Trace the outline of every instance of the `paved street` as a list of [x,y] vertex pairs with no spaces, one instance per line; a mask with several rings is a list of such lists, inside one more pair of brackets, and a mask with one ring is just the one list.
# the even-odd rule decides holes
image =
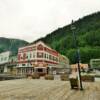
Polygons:
[[40,80],[35,79],[37,80],[29,79],[20,79],[18,80],[12,80],[4,81],[0,81],[0,100],[100,100],[100,82],[90,83],[84,83],[84,91],[72,90],[70,90],[70,85],[68,81],[53,80],[49,81],[51,80],[46,80],[38,79]]

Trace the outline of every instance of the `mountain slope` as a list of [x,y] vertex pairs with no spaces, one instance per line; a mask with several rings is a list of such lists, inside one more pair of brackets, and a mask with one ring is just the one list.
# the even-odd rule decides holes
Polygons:
[[[80,49],[81,62],[85,63],[89,63],[89,60],[92,58],[100,58],[100,12],[98,12],[93,14],[92,14],[84,17],[80,19],[79,20],[74,22],[74,24],[76,28],[75,33],[76,33],[78,45]],[[75,63],[76,62],[75,57],[76,56],[75,53],[73,37],[71,29],[71,25],[72,24],[68,25],[62,28],[60,28],[49,34],[46,37],[38,39],[37,41],[41,40],[43,41],[61,53],[69,57],[71,61],[71,63]]]
[[0,52],[4,52],[5,51],[10,50],[14,53],[12,54],[17,54],[18,48],[20,47],[28,44],[29,43],[23,40],[17,39],[12,39],[8,38],[0,37]]

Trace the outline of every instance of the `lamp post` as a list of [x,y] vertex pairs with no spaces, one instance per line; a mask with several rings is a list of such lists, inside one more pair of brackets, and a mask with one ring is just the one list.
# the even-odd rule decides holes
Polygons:
[[72,19],[71,29],[73,33],[73,36],[74,46],[76,50],[76,54],[77,56],[76,61],[78,65],[78,74],[80,87],[80,90],[83,90],[82,82],[81,77],[80,64],[80,55],[77,42],[76,37],[75,31],[73,31],[77,28],[73,25],[73,21]]

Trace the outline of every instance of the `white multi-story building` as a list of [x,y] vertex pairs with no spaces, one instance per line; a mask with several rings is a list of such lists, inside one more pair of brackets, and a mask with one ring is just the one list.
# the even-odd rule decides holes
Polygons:
[[12,55],[10,51],[7,51],[5,52],[0,53],[0,73],[5,73],[12,74],[12,73],[16,74],[16,72],[12,71],[16,69],[17,61],[17,57],[13,55]]
[[100,70],[100,59],[91,59],[90,61],[90,65],[92,69],[96,69]]
[[7,64],[9,63],[10,51],[5,51],[7,52],[0,53],[0,71],[1,73],[6,72],[7,72]]
[[10,51],[5,51],[7,52],[0,53],[0,64],[3,64],[8,62],[9,61]]

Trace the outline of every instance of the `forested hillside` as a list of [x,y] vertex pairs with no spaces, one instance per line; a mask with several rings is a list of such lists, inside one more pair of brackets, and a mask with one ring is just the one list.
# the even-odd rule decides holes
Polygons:
[[4,52],[5,51],[10,50],[14,53],[12,54],[17,54],[18,48],[27,44],[29,43],[27,42],[22,40],[16,39],[11,39],[0,37],[0,52]]
[[[95,58],[100,58],[100,12],[98,12],[93,14],[92,14],[84,17],[80,19],[79,20],[74,22],[74,24],[76,27],[75,31],[77,38],[77,40],[80,51],[81,62],[85,63],[89,63],[90,59]],[[53,32],[49,34],[46,37],[38,39],[41,40],[48,44],[50,46],[58,51],[63,54],[69,57],[69,58],[71,62],[71,63],[75,63],[75,53],[73,37],[71,29],[71,25],[71,24],[58,29]]]

